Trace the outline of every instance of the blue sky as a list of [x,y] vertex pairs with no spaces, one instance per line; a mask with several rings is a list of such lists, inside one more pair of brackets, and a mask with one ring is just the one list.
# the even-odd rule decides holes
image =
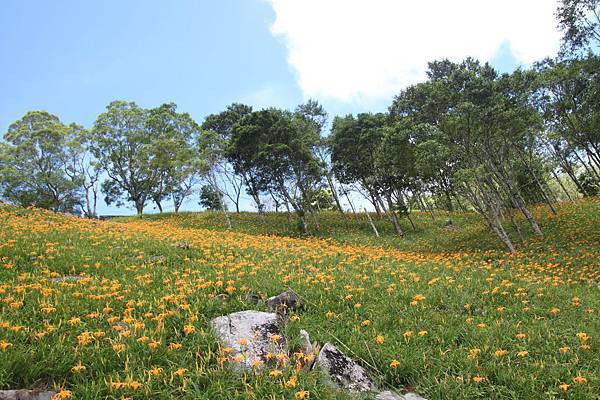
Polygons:
[[[218,112],[231,102],[243,102],[257,107],[272,106],[291,108],[309,97],[315,97],[323,103],[331,115],[385,110],[390,103],[393,93],[410,82],[394,76],[383,82],[386,91],[372,89],[366,84],[347,93],[339,93],[326,85],[346,71],[351,78],[337,86],[352,89],[354,82],[360,83],[361,70],[372,75],[380,74],[377,69],[389,59],[373,54],[364,66],[358,63],[359,52],[349,60],[326,59],[329,48],[313,57],[307,49],[318,49],[320,45],[336,46],[327,41],[329,31],[337,27],[333,16],[328,20],[311,22],[311,14],[304,15],[280,0],[229,0],[215,1],[185,0],[169,1],[147,0],[57,1],[3,0],[0,16],[0,55],[0,131],[5,132],[9,125],[30,110],[42,109],[57,115],[66,123],[75,122],[91,128],[95,117],[114,99],[133,101],[144,107],[153,107],[165,102],[176,102],[180,111],[188,112],[200,123],[207,114]],[[487,57],[499,70],[510,71],[527,59],[515,57],[509,37],[495,36]],[[307,39],[315,30],[326,40],[314,44]],[[407,66],[419,77],[421,63]],[[344,21],[351,23],[352,14],[337,22],[342,32]],[[467,56],[461,48],[448,56]],[[411,59],[411,53],[407,50],[402,60]],[[110,212],[115,210],[102,206],[100,212]],[[381,43],[378,37],[368,38],[374,42]],[[297,13],[299,20],[288,21]],[[331,65],[339,70],[327,71]],[[306,3],[295,2],[296,8]],[[377,24],[378,14],[371,21]],[[400,61],[392,59],[390,65]]]

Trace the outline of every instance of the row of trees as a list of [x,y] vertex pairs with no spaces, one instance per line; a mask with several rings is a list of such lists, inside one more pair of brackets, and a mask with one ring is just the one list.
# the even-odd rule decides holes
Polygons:
[[64,125],[56,116],[40,111],[30,112],[9,127],[0,148],[0,195],[4,201],[96,216],[97,199],[101,192],[108,204],[132,203],[140,215],[151,202],[162,212],[164,202],[171,201],[176,213],[187,198],[197,191],[204,206],[221,210],[231,227],[226,201],[231,203],[239,213],[241,196],[250,195],[263,221],[267,201],[296,214],[302,232],[320,228],[317,214],[322,205],[333,206],[348,222],[347,212],[357,212],[349,193],[358,193],[371,203],[380,218],[387,218],[397,234],[404,235],[399,219],[404,216],[408,218],[415,207],[432,214],[433,207],[452,211],[455,207],[476,210],[511,252],[515,250],[505,224],[511,224],[520,235],[514,216],[521,213],[536,234],[543,234],[527,205],[544,202],[553,211],[557,195],[549,183],[554,180],[569,199],[574,195],[565,185],[568,179],[582,196],[598,194],[600,178],[600,58],[590,50],[600,43],[597,1],[564,0],[557,12],[565,36],[560,58],[541,61],[529,69],[501,75],[492,67],[469,58],[459,63],[446,60],[430,62],[426,81],[409,87],[397,94],[386,113],[367,113],[337,117],[329,125],[327,112],[313,99],[291,111],[273,108],[254,110],[249,106],[235,103],[198,124],[186,113],[178,113],[175,104],[165,104],[153,109],[144,109],[131,102],[113,101],[88,130],[76,124]]

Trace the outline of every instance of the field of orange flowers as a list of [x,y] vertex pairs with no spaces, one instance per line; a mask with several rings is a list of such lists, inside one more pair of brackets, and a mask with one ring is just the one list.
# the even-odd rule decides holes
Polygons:
[[[517,399],[595,399],[600,391],[600,317],[600,198],[561,204],[556,217],[542,206],[534,210],[546,235],[544,239],[532,238],[523,224],[524,240],[517,255],[505,255],[477,220],[466,214],[451,216],[456,222],[452,229],[445,228],[443,218],[431,222],[428,216],[414,216],[418,229],[399,240],[388,235],[374,240],[366,225],[347,228],[336,214],[323,214],[321,235],[308,238],[284,236],[285,216],[271,215],[266,229],[255,215],[242,213],[232,231],[224,230],[216,214],[186,214],[116,221],[94,221],[43,211],[0,205],[0,389],[55,388],[62,398],[109,399],[285,399],[290,398],[335,399],[343,396],[325,383],[318,371],[302,372],[295,368],[297,354],[280,360],[276,368],[242,375],[229,371],[227,349],[220,348],[209,329],[209,319],[251,307],[244,300],[247,293],[255,292],[266,298],[291,287],[308,303],[305,311],[292,316],[284,332],[292,348],[299,347],[298,330],[306,329],[315,341],[334,343],[364,366],[382,386],[400,389],[407,386],[430,399],[512,398]],[[228,300],[214,300],[221,292],[229,295]]]

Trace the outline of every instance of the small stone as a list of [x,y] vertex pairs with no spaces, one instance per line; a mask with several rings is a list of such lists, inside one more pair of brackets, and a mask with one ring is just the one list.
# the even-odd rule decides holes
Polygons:
[[149,262],[152,263],[157,264],[161,264],[165,262],[166,258],[165,256],[161,255],[158,255],[150,257]]
[[[233,349],[228,355],[228,365],[234,370],[250,370],[254,368],[261,371],[268,364],[277,362],[275,357],[268,359],[267,354],[277,355],[284,353],[287,357],[288,351],[287,344],[277,325],[278,318],[276,314],[251,310],[247,310],[215,318],[209,322],[223,347]],[[239,362],[234,360],[240,358]]]
[[301,337],[302,341],[303,349],[304,354],[310,354],[314,351],[313,346],[310,340],[310,337],[307,331],[301,329],[299,333]]
[[371,380],[364,369],[344,354],[331,343],[326,343],[321,350],[317,358],[316,365],[328,374],[336,385],[342,389],[352,392],[373,392],[377,390],[375,383]]
[[70,282],[77,282],[86,279],[86,277],[78,276],[64,276],[62,277],[58,277],[52,278],[49,280],[53,283]]
[[245,302],[246,302],[250,304],[256,304],[261,300],[261,296],[258,294],[254,292],[250,292],[246,294],[245,298]]
[[291,310],[300,310],[304,309],[304,303],[296,293],[293,290],[289,289],[284,292],[276,296],[271,297],[267,300],[269,308],[273,311],[279,313],[285,314]]
[[[307,355],[316,354],[318,350],[318,346],[317,342],[311,343],[310,338],[308,332],[302,329],[299,333],[302,340],[302,352]],[[302,369],[305,371],[310,371],[313,367],[316,361],[316,357],[310,362],[305,363],[307,364],[302,365]]]
[[223,293],[216,295],[213,299],[212,297],[212,301],[215,302],[227,300],[229,296],[227,295],[228,294]]
[[35,390],[24,390],[0,390],[0,400],[50,400],[57,394],[51,391]]

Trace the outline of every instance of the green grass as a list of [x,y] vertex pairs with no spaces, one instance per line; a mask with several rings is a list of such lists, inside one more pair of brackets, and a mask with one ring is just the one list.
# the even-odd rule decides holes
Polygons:
[[[281,366],[283,376],[275,377],[265,373],[234,374],[218,360],[223,355],[207,324],[211,318],[250,307],[242,299],[251,290],[266,298],[292,286],[306,301],[309,307],[284,329],[292,348],[298,347],[298,329],[306,329],[316,341],[334,343],[358,360],[382,386],[399,390],[409,386],[429,399],[530,399],[593,399],[600,391],[599,313],[600,251],[600,198],[560,204],[558,217],[543,207],[534,208],[546,237],[536,239],[520,220],[524,239],[517,255],[508,255],[475,215],[468,213],[439,214],[434,221],[428,214],[414,215],[416,231],[404,220],[405,238],[396,238],[385,220],[375,220],[383,237],[375,238],[363,216],[355,216],[347,226],[336,213],[320,213],[321,230],[306,238],[298,236],[293,218],[289,223],[285,214],[269,214],[264,225],[255,213],[232,214],[235,229],[228,231],[221,213],[189,213],[156,215],[105,222],[95,222],[47,212],[0,206],[0,349],[0,389],[43,387],[64,388],[75,398],[287,399],[306,389],[312,399],[344,398],[325,383],[318,371],[297,373],[291,365]],[[89,279],[71,283],[52,283],[50,277],[85,274]],[[215,294],[230,292],[228,301],[212,301]],[[444,225],[449,217],[455,222],[452,230]],[[186,326],[194,326],[194,332],[184,333]]]

